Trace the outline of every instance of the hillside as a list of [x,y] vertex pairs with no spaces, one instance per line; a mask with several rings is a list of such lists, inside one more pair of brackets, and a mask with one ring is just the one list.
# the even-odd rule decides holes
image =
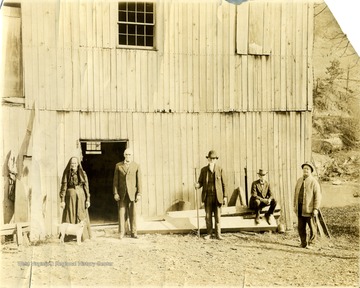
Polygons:
[[314,103],[313,126],[313,155],[321,180],[332,181],[338,180],[345,181],[360,182],[360,150],[359,142],[360,136],[359,132],[360,128],[360,59],[348,41],[337,22],[325,3],[315,5],[314,34]]

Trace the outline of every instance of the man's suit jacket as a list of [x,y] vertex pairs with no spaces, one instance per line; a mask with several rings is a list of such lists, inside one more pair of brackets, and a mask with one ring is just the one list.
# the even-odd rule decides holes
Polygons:
[[137,195],[141,196],[141,178],[139,165],[134,162],[130,162],[128,169],[126,169],[126,165],[123,161],[116,164],[114,173],[113,184],[113,190],[114,196],[119,195],[121,201],[123,201],[127,193],[128,193],[130,201],[134,201]]
[[[217,199],[220,204],[222,204],[223,200],[226,195],[226,181],[225,176],[223,170],[220,166],[216,165],[215,165],[214,169],[215,173],[215,187]],[[205,166],[201,170],[198,182],[200,186],[200,189],[202,186],[202,202],[205,202],[207,189],[208,187],[208,181],[207,177],[209,168],[209,165]]]
[[251,192],[251,196],[258,199],[258,198],[265,199],[269,198],[273,196],[272,193],[270,186],[270,185],[267,181],[263,180],[264,181],[264,185],[262,186],[260,182],[260,178],[252,183]]

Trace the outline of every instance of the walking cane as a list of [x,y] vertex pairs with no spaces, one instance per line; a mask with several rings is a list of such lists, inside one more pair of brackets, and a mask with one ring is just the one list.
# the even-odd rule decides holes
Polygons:
[[[195,186],[195,204],[197,212],[197,236],[199,239],[200,235],[199,218],[199,214],[198,199],[197,190],[198,190]],[[197,183],[197,178],[196,167],[195,170],[195,183]]]

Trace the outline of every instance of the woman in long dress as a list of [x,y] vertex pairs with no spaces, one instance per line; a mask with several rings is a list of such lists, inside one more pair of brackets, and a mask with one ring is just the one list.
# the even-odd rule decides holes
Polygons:
[[82,221],[85,221],[84,229],[82,237],[83,241],[91,238],[90,221],[88,211],[89,206],[90,208],[90,196],[88,180],[87,176],[80,163],[79,159],[76,157],[71,157],[63,173],[61,185],[60,194],[61,203],[60,205],[63,210],[62,223],[69,223],[76,224]]

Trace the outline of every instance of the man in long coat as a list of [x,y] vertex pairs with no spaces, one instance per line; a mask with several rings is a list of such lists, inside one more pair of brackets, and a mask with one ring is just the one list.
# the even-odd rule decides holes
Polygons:
[[119,225],[120,239],[124,238],[125,232],[125,228],[127,217],[128,215],[130,222],[130,229],[132,238],[138,238],[137,234],[136,215],[136,203],[140,200],[141,196],[141,179],[140,168],[138,164],[132,161],[132,157],[133,155],[132,150],[128,148],[124,152],[125,160],[116,164],[114,173],[113,184],[113,191],[115,202],[116,200],[118,204],[119,220]]
[[200,175],[198,181],[195,185],[196,190],[197,189],[202,187],[202,201],[205,206],[205,217],[206,221],[207,235],[203,238],[207,240],[211,238],[213,229],[212,219],[212,215],[214,212],[215,224],[215,236],[218,240],[222,240],[221,231],[220,221],[221,215],[221,206],[225,203],[226,193],[226,187],[225,174],[223,170],[220,166],[216,164],[218,157],[215,151],[211,150],[206,157],[208,160],[209,164],[201,169]]
[[[310,248],[315,243],[317,230],[313,217],[317,217],[320,207],[322,197],[319,183],[312,174],[314,170],[313,165],[309,162],[305,162],[301,167],[303,170],[303,176],[299,178],[297,182],[295,187],[294,202],[294,211],[298,217],[298,232],[300,237],[301,243],[301,247],[306,248]],[[308,224],[310,231],[309,239],[307,239],[306,227]]]

